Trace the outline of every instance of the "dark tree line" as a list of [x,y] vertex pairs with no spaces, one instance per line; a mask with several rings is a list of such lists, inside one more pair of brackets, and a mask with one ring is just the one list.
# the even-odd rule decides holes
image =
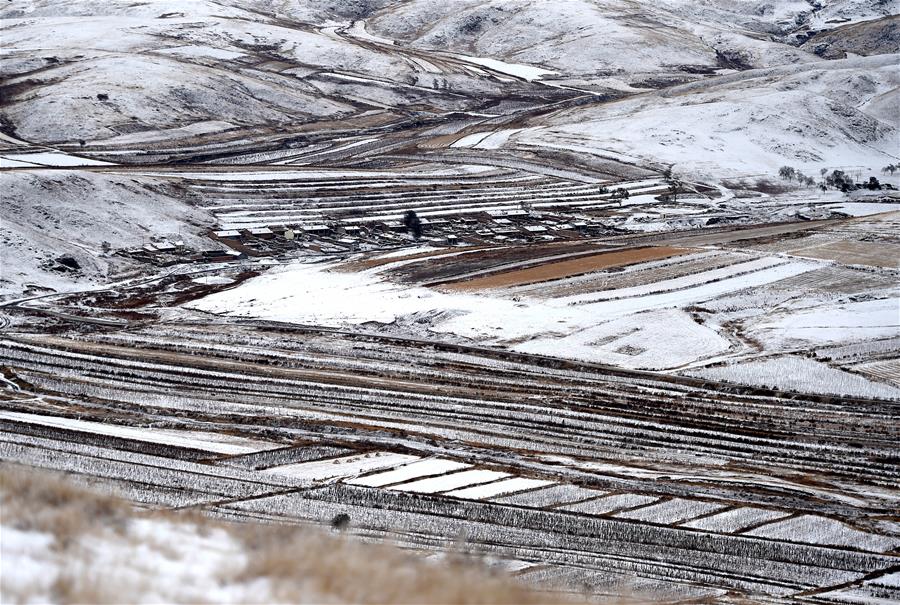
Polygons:
[[[880,190],[884,188],[894,188],[889,184],[884,185],[875,177],[870,177],[867,182],[857,183],[852,176],[841,170],[837,169],[828,174],[828,169],[823,169],[819,172],[823,180],[818,183],[818,187],[822,190],[835,189],[845,193],[859,189]],[[816,183],[814,179],[789,166],[782,166],[779,170],[779,175],[783,180],[794,181],[807,186],[812,186]],[[893,172],[900,169],[898,166],[890,165],[882,169],[882,173]]]

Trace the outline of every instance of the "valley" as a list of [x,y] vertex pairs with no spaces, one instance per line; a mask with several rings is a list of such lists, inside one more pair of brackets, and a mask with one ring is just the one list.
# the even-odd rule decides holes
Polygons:
[[4,466],[62,471],[84,486],[120,494],[140,510],[193,512],[226,522],[335,527],[365,542],[388,543],[432,561],[463,553],[540,592],[546,599],[678,603],[886,603],[896,601],[900,564],[900,423],[900,170],[895,2],[631,2],[462,0],[453,6],[431,0],[346,2],[58,2],[13,0],[0,9],[5,44],[0,60],[0,252],[0,458]]

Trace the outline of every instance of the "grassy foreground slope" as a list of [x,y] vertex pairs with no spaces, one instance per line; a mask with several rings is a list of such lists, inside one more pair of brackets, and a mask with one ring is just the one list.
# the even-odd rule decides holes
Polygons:
[[164,602],[175,603],[219,602],[362,603],[545,603],[550,596],[533,592],[462,558],[431,563],[390,546],[366,544],[339,534],[330,535],[321,530],[262,525],[221,523],[193,514],[141,512],[115,497],[78,486],[63,476],[7,466],[0,468],[0,506],[3,511],[0,568],[0,600],[5,603],[41,602],[76,603]]

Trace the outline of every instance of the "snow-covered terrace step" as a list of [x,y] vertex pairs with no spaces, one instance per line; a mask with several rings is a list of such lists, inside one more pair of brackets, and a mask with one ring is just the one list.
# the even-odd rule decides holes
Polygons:
[[0,411],[0,420],[4,420],[69,430],[163,445],[201,450],[219,454],[238,455],[281,448],[282,444],[262,441],[234,436],[229,434],[144,427],[133,427],[52,416],[4,411]]
[[435,477],[405,483],[393,486],[389,489],[402,491],[422,493],[438,493],[451,491],[465,487],[486,483],[509,477],[509,473],[480,469],[475,469],[451,473]]
[[266,469],[261,473],[315,481],[351,477],[370,471],[398,466],[419,460],[418,456],[385,452],[371,452],[337,458],[277,466]]
[[418,188],[449,185],[472,188],[494,186],[513,186],[517,184],[524,185],[535,182],[565,186],[572,185],[566,181],[550,180],[540,175],[528,175],[502,174],[489,177],[426,177],[400,176],[396,178],[353,178],[303,179],[297,180],[283,179],[236,181],[192,180],[188,182],[188,187],[198,191],[242,194],[260,192],[294,192],[340,190],[397,189],[414,187]]
[[449,472],[470,468],[471,465],[455,461],[436,458],[431,458],[410,463],[395,469],[349,480],[345,483],[362,486],[377,487],[382,487],[394,484],[406,482],[423,477],[435,475],[442,475]]
[[[239,197],[213,197],[213,203],[207,203],[202,206],[209,209],[222,208],[231,206],[253,208],[261,205],[274,206],[282,205],[290,207],[298,204],[307,205],[326,205],[337,206],[358,204],[363,201],[368,202],[395,202],[408,199],[417,200],[424,202],[431,201],[465,199],[488,199],[528,195],[548,197],[561,196],[570,196],[587,193],[608,196],[594,186],[576,185],[568,186],[520,185],[507,187],[476,187],[437,191],[427,191],[417,190],[411,191],[368,193],[362,194],[351,191],[345,194],[331,195],[305,195],[301,197],[271,197],[276,193],[282,194],[295,192],[278,192],[255,189],[252,196],[243,194]],[[235,203],[238,198],[243,203]],[[217,191],[219,195],[225,193]],[[266,197],[261,194],[270,195]]]
[[446,492],[445,495],[467,499],[482,500],[548,486],[553,485],[553,481],[526,478],[522,477],[515,477],[507,479]]
[[526,182],[492,186],[488,184],[450,189],[424,190],[420,188],[410,190],[407,185],[402,191],[394,191],[386,187],[384,191],[368,192],[360,192],[357,187],[346,185],[333,188],[333,192],[323,193],[321,188],[309,191],[289,189],[255,188],[248,191],[233,192],[216,190],[213,193],[219,196],[211,199],[225,203],[234,203],[238,199],[250,204],[266,202],[291,204],[299,202],[306,203],[320,202],[328,203],[393,200],[404,198],[421,199],[432,199],[466,197],[485,195],[499,196],[528,193],[558,194],[562,195],[588,192],[603,193],[598,187],[591,185],[556,183],[530,183]]
[[217,206],[206,206],[205,209],[212,211],[221,217],[248,215],[257,216],[266,216],[281,213],[295,213],[328,214],[345,212],[378,211],[383,212],[396,209],[411,208],[417,210],[425,210],[431,208],[456,208],[468,206],[476,207],[486,204],[530,203],[540,207],[576,206],[590,204],[616,205],[616,202],[604,194],[593,192],[586,192],[563,196],[548,194],[533,193],[525,190],[515,194],[468,196],[464,195],[456,196],[430,197],[422,196],[405,199],[390,198],[378,203],[364,203],[357,199],[335,202],[331,199],[290,201],[277,200],[273,202],[254,204],[233,204]]
[[740,507],[683,523],[684,527],[709,531],[726,533],[737,532],[747,528],[767,522],[786,517],[788,513],[782,511],[751,507]]
[[[387,220],[392,217],[400,216],[407,210],[413,209],[420,215],[431,212],[433,216],[440,213],[452,214],[489,212],[494,208],[502,210],[518,210],[523,202],[528,203],[528,199],[520,200],[497,199],[492,201],[474,203],[470,201],[430,205],[412,202],[393,204],[382,206],[335,208],[302,208],[273,211],[241,211],[216,214],[221,222],[251,219],[258,221],[283,221],[292,217],[307,220],[319,219],[330,215],[357,213],[367,210],[373,211],[366,216],[364,220]],[[550,204],[552,206],[571,206],[575,204],[563,202]]]
[[522,506],[545,507],[550,507],[582,501],[597,499],[607,494],[603,492],[584,488],[574,485],[562,484],[541,489],[493,498],[495,502]]
[[[223,216],[246,214],[258,216],[281,212],[338,212],[345,209],[351,209],[355,211],[391,208],[411,208],[420,209],[465,204],[477,205],[485,202],[510,203],[514,201],[532,203],[538,207],[575,206],[590,206],[602,202],[606,205],[619,203],[611,199],[611,194],[602,193],[594,187],[579,186],[561,190],[543,190],[537,187],[529,188],[516,188],[500,191],[490,189],[466,190],[438,193],[416,192],[409,195],[391,194],[364,196],[328,196],[297,199],[283,198],[267,198],[235,203],[230,199],[220,199],[204,205],[205,209],[221,212]],[[372,202],[378,201],[383,203],[360,204],[361,200]]]
[[634,509],[614,515],[618,518],[631,519],[662,524],[669,524],[697,517],[708,513],[726,508],[726,504],[677,498]]
[[[411,203],[396,205],[389,211],[361,217],[347,218],[344,222],[355,222],[389,221],[401,218],[406,210],[414,209],[419,216],[445,216],[471,214],[501,210],[518,209],[523,202],[528,203],[528,200],[510,201],[499,201],[475,204],[470,203],[438,207],[424,207],[420,204]],[[299,209],[290,213],[271,216],[260,213],[245,212],[226,213],[219,216],[222,226],[233,228],[244,228],[252,226],[268,226],[317,219],[327,214],[335,214],[327,209],[305,210]],[[542,207],[581,207],[587,205],[593,208],[606,207],[615,203],[595,204],[602,197],[586,201],[562,201],[534,205]]]
[[780,521],[775,521],[745,532],[742,535],[815,544],[856,548],[873,552],[885,552],[900,547],[900,537],[874,534],[858,530],[838,520],[814,515],[800,515]]
[[629,509],[650,504],[659,500],[658,496],[653,496],[638,494],[625,493],[609,495],[595,500],[591,500],[572,504],[559,507],[560,510],[590,514],[595,515],[601,515],[623,509]]

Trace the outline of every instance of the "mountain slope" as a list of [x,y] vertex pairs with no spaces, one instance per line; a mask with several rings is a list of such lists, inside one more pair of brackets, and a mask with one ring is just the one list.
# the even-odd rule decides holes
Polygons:
[[[0,59],[1,110],[6,132],[32,142],[61,144],[86,140],[92,143],[128,133],[178,128],[199,122],[218,122],[222,131],[250,128],[287,128],[322,119],[339,118],[374,110],[403,113],[406,107],[436,112],[457,110],[480,105],[482,96],[499,93],[500,83],[464,73],[451,78],[434,77],[402,57],[336,35],[334,27],[281,18],[274,11],[265,13],[200,1],[187,3],[95,2],[70,6],[42,0],[33,3],[16,1],[2,7],[3,44],[11,50]],[[330,77],[333,71],[363,76],[355,81],[337,81]]]
[[[213,221],[211,217],[179,200],[183,193],[150,179],[79,171],[60,171],[39,170],[31,172],[0,172],[0,187],[3,191],[3,203],[0,207],[0,264],[4,268],[0,277],[0,294],[19,292],[30,283],[57,289],[70,289],[75,282],[84,287],[113,280],[118,272],[134,267],[134,263],[104,251],[104,241],[113,249],[137,246],[153,237],[165,235],[184,240],[187,245],[211,246],[193,233]],[[79,268],[74,272],[57,261],[63,257],[73,258]]]
[[900,77],[896,69],[897,54],[870,57],[747,72],[605,104],[577,108],[554,115],[544,124],[513,135],[508,144],[571,148],[586,153],[624,157],[634,162],[662,165],[674,164],[676,171],[707,177],[774,175],[780,165],[789,164],[816,175],[821,168],[862,167],[876,170],[897,159],[898,115],[895,107]]

